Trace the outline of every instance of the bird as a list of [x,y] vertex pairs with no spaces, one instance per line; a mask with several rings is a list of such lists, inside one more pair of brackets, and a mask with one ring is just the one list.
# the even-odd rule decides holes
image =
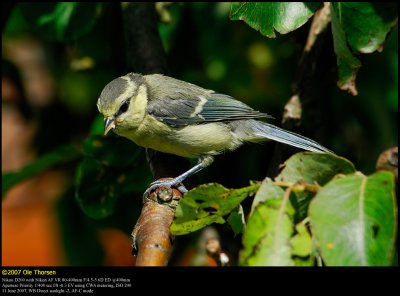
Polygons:
[[[255,110],[244,103],[228,95],[216,92],[175,78],[160,74],[143,75],[139,73],[128,73],[109,82],[103,89],[97,101],[97,108],[104,118],[104,135],[108,134],[111,130],[117,134],[130,140],[143,147],[188,158],[197,158],[199,163],[171,180],[159,180],[152,182],[144,194],[145,195],[157,188],[165,186],[170,187],[178,185],[187,178],[212,164],[215,156],[225,151],[232,151],[247,143],[258,143],[271,140],[290,145],[308,151],[333,154],[333,152],[313,140],[260,120],[262,118],[273,118],[269,115]],[[183,193],[187,192],[186,188],[181,186]]]

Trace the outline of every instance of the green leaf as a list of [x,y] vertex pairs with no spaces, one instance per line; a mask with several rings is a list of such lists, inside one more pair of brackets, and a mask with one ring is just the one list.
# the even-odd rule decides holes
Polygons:
[[311,236],[308,230],[306,225],[302,222],[301,222],[296,225],[295,230],[296,228],[296,234],[291,238],[290,243],[292,250],[292,258],[296,266],[314,266],[314,259],[313,241]]
[[[302,223],[297,224],[295,228],[297,233],[292,237],[290,239],[291,254],[294,265],[299,266],[312,266],[313,264],[311,255],[312,249],[312,242],[311,237],[307,230],[306,226]],[[251,213],[250,215],[252,215],[257,207],[267,201],[271,199],[282,199],[284,196],[284,189],[278,186],[273,184],[272,179],[266,178],[262,183],[253,201]],[[293,171],[292,176],[295,174]],[[291,196],[294,194],[292,191]]]
[[334,44],[334,49],[337,57],[338,71],[339,76],[338,83],[338,87],[343,90],[347,90],[350,94],[355,95],[358,93],[355,81],[358,71],[361,66],[361,62],[355,55],[362,53],[371,53],[382,48],[385,40],[392,27],[397,23],[397,3],[375,3],[367,2],[363,3],[349,2],[337,2],[331,3],[332,29]]
[[83,211],[89,216],[96,219],[104,218],[114,213],[118,198],[126,194],[134,192],[143,192],[150,179],[147,180],[147,175],[143,173],[137,163],[141,150],[133,143],[122,138],[116,137],[107,137],[96,135],[87,138],[84,143],[84,158],[78,168],[76,176],[76,190],[75,195],[78,202]]
[[19,4],[22,12],[26,18],[41,35],[52,40],[69,42],[77,39],[85,35],[92,29],[96,22],[99,15],[101,4],[97,3],[60,2],[58,3],[23,3]]
[[[336,3],[331,3],[332,31],[334,42],[334,48],[337,58],[338,72],[339,76],[338,83],[338,87],[343,90],[347,90],[350,94],[355,95],[358,93],[355,82],[358,70],[361,66],[360,60],[354,56],[352,51],[348,46],[348,41],[353,48],[354,49],[361,49],[366,46],[365,42],[365,38],[370,39],[369,35],[362,36],[363,29],[359,26],[366,26],[366,23],[369,23],[369,18],[365,18],[361,12],[365,4],[359,3],[354,3],[347,5],[343,2],[338,2]],[[372,5],[367,3],[366,5]]]
[[314,266],[314,264],[312,259],[310,256],[310,259],[306,258],[308,259],[298,258],[300,257],[297,257],[293,258],[293,259],[295,266],[302,267],[309,267]]
[[317,242],[325,264],[329,266],[383,266],[392,265],[396,241],[397,225],[397,212],[394,181],[394,176],[388,172],[379,172],[369,176],[365,176],[359,173],[343,177],[337,177],[320,190],[310,205],[309,213],[313,234]]
[[235,236],[243,232],[243,231],[245,224],[245,220],[243,208],[240,204],[239,207],[237,211],[232,211],[229,216],[227,220],[227,221],[231,227],[234,232]]
[[181,235],[196,231],[204,227],[213,223],[225,223],[225,219],[222,218],[238,207],[243,200],[258,189],[259,185],[253,185],[239,189],[228,189],[218,184],[210,183],[212,184],[207,184],[201,185],[189,191],[180,201],[175,214],[175,219],[171,226],[171,235]]
[[292,156],[284,163],[284,167],[280,174],[277,176],[275,180],[284,182],[295,183],[301,182],[308,183],[317,183],[320,185],[324,185],[333,178],[336,174],[347,174],[355,172],[355,167],[351,162],[344,158],[336,155],[324,153],[305,152],[301,152]]
[[[338,174],[348,174],[356,171],[354,165],[344,158],[331,154],[307,152],[302,152],[296,154],[291,157],[284,163],[284,167],[280,174],[274,179],[277,181],[292,183],[302,183],[317,184],[321,186],[325,184]],[[306,192],[296,192],[290,196],[292,204],[296,210],[297,221],[303,220],[306,216],[309,202],[314,195],[314,193],[304,191]]]
[[392,2],[335,2],[331,4],[339,19],[348,43],[353,51],[358,53],[371,53],[381,48],[386,39],[388,34],[397,22],[397,2]]
[[42,156],[42,157],[27,165],[18,171],[14,172],[6,172],[2,174],[2,197],[4,198],[5,194],[14,186],[21,182],[38,175],[43,172],[55,166],[59,165],[64,164],[71,161],[76,160],[81,157],[82,153],[79,148],[73,145],[66,145],[58,148],[53,151],[46,154]]
[[253,266],[293,266],[294,263],[291,257],[291,250],[290,241],[293,231],[293,223],[292,223],[294,212],[288,198],[271,198],[256,206],[253,213],[248,220],[243,239],[244,248],[240,254],[240,265]]
[[265,178],[261,184],[253,200],[252,206],[251,209],[251,214],[252,214],[257,205],[264,202],[265,201],[272,198],[282,198],[284,192],[281,187],[274,185],[273,184],[271,179],[269,178]]
[[170,229],[172,235],[183,235],[196,231],[214,223],[223,224],[225,223],[225,221],[221,216],[215,215],[210,215],[212,216],[208,216],[200,218],[196,220],[192,220],[184,222],[178,224],[174,223],[173,222]]
[[338,71],[339,77],[338,82],[338,86],[340,89],[349,91],[351,94],[356,95],[357,91],[355,83],[356,76],[358,71],[361,66],[361,62],[355,57],[349,48],[347,44],[345,33],[341,25],[340,20],[340,11],[338,16],[337,6],[331,3],[331,10],[332,30],[334,45],[334,50],[337,57]]
[[322,3],[302,2],[273,2],[269,3],[259,2],[241,2],[239,3],[232,3],[230,16],[231,20],[244,20],[248,25],[262,34],[270,38],[276,37],[275,30],[283,35],[297,29],[307,22],[307,21],[318,8],[322,7]]
[[312,240],[310,235],[306,227],[303,223],[299,223],[295,226],[297,234],[292,237],[290,241],[290,243],[292,247],[292,255],[296,256],[305,257],[310,256],[312,252]]

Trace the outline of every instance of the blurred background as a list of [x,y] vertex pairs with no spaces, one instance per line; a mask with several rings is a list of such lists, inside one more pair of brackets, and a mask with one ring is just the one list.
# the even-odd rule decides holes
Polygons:
[[[89,135],[101,134],[102,119],[98,114],[96,102],[101,90],[109,81],[124,74],[124,62],[123,35],[118,4],[104,3],[85,3],[85,13],[77,17],[76,28],[67,28],[66,32],[51,32],[46,25],[57,10],[68,9],[68,5],[60,8],[59,3],[32,4],[15,4],[2,30],[2,173],[16,171],[66,144],[73,144],[77,151],[65,155],[65,162],[45,170],[13,187],[2,197],[2,265],[22,266],[97,265],[114,266],[133,265],[130,234],[140,212],[142,203],[141,194],[152,180],[143,149],[135,147],[124,139],[112,139],[132,148],[135,170],[130,173],[135,186],[120,195],[112,210],[103,215],[88,215],[76,197],[77,169],[82,160],[82,145]],[[259,110],[276,118],[270,122],[280,126],[284,106],[291,95],[291,87],[308,32],[310,22],[294,32],[268,39],[242,22],[229,20],[230,3],[176,3],[168,6],[168,13],[160,16],[159,32],[166,52],[171,76],[232,96]],[[309,136],[354,163],[357,169],[365,174],[373,174],[378,156],[384,150],[398,144],[398,31],[397,26],[385,44],[384,51],[363,56],[361,69],[357,78],[358,96],[352,96],[336,87],[335,57],[329,52],[320,59],[321,82],[316,82],[323,112],[321,125],[314,126],[307,122],[307,108],[303,113],[302,134]],[[249,180],[263,180],[267,174],[269,157],[274,147],[273,142],[260,145],[247,145],[232,153],[220,155],[213,165],[199,174],[199,183],[216,182],[228,187],[237,188],[248,185]],[[209,236],[227,236],[227,252],[237,252],[241,241],[222,225],[219,229],[182,237],[172,258],[171,265],[208,265],[204,250],[199,252],[199,243]],[[46,11],[49,17],[41,18],[42,26],[33,25]]]

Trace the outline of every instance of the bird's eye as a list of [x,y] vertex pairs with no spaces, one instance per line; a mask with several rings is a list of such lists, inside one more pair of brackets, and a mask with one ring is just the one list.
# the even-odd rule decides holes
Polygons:
[[119,114],[125,113],[128,109],[129,105],[129,100],[125,101],[120,107],[118,113]]

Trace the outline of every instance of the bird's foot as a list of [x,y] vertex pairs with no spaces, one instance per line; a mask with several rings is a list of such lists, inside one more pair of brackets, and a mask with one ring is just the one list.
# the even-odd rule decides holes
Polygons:
[[[143,196],[145,197],[151,193],[154,190],[161,187],[168,187],[170,188],[175,186],[182,194],[184,194],[188,192],[188,191],[184,185],[180,183],[180,180],[173,179],[171,180],[157,180],[151,183],[149,188],[144,192]],[[175,185],[180,185],[178,186]]]

